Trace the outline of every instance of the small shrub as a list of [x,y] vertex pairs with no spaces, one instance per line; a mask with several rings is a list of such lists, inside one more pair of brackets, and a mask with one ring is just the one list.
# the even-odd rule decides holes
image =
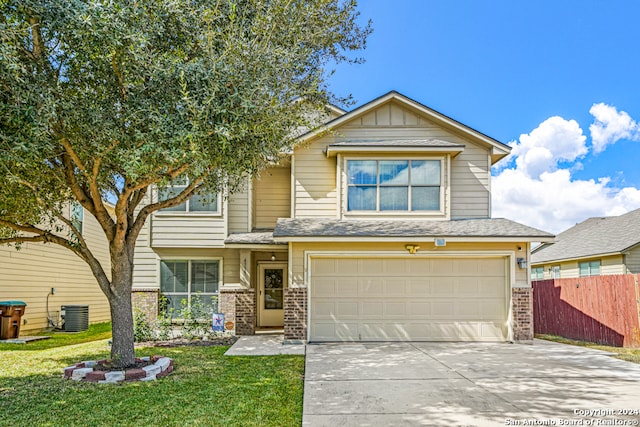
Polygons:
[[139,309],[136,308],[134,311],[134,342],[140,342],[151,341],[154,337],[154,327],[152,323],[148,319],[145,313]]

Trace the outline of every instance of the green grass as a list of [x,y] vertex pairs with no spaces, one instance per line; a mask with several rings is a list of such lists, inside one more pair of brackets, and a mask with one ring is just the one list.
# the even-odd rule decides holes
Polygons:
[[558,336],[540,334],[542,335],[536,335],[536,338],[572,345],[580,346],[590,348],[611,352],[617,354],[613,357],[627,361],[640,364],[640,349],[617,347],[599,344],[583,341],[574,340]]
[[[37,350],[42,350],[71,345],[111,338],[111,326],[110,322],[91,324],[87,331],[70,333],[71,332],[50,331],[40,332],[32,335],[47,336],[52,337],[44,340],[35,341],[24,344],[0,344],[0,351],[5,351],[18,350],[22,351]],[[21,337],[25,336],[21,334]]]
[[115,385],[102,385],[64,380],[62,372],[63,368],[79,361],[107,358],[109,354],[108,342],[104,337],[106,326],[97,325],[84,335],[76,334],[23,345],[0,345],[0,425],[23,426],[85,426],[90,425],[113,426],[153,425],[164,426],[295,426],[301,425],[304,356],[228,357],[223,355],[228,347],[205,347],[141,348],[136,350],[136,355],[164,355],[174,359],[175,371],[166,378],[150,383],[131,383]]

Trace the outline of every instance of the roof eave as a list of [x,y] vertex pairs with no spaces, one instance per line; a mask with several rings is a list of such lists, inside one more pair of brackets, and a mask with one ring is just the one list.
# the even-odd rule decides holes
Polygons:
[[381,243],[408,242],[435,242],[436,238],[443,238],[448,242],[458,243],[501,242],[517,243],[528,242],[545,242],[553,240],[553,237],[533,236],[454,236],[438,235],[436,236],[274,236],[274,241],[286,243],[305,242],[377,242]]
[[582,256],[565,258],[550,259],[538,261],[531,261],[531,266],[537,265],[553,263],[557,263],[574,261],[604,257],[622,255],[621,251],[614,252],[591,254]]
[[399,152],[406,153],[434,153],[451,154],[455,157],[464,151],[464,147],[424,147],[380,146],[340,146],[338,147],[329,145],[324,152],[328,158],[337,156],[337,154],[348,153],[395,153]]

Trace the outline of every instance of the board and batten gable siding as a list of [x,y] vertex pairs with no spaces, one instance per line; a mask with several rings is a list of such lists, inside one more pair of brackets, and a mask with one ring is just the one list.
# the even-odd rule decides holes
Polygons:
[[287,163],[286,165],[267,168],[261,172],[259,177],[254,180],[253,195],[253,227],[257,229],[274,229],[278,218],[289,218],[291,215],[291,166]]
[[[23,318],[28,322],[21,326],[21,332],[40,330],[48,327],[46,300],[51,288],[56,288],[56,294],[49,297],[49,309],[52,315],[57,314],[62,305],[89,305],[89,319],[91,323],[110,321],[110,313],[107,299],[86,263],[71,251],[55,244],[25,243],[20,250],[0,244],[0,301],[11,300],[24,301],[27,305]],[[83,235],[94,255],[100,262],[108,275],[110,271],[110,259],[106,237],[94,217],[85,210],[83,217]]]
[[464,136],[442,127],[430,120],[394,102],[389,102],[336,128],[333,134],[314,140],[310,143],[296,148],[294,152],[294,217],[336,217],[338,213],[338,197],[336,183],[336,158],[327,159],[324,151],[327,145],[337,142],[348,141],[438,139],[465,145],[465,150],[456,157],[451,159],[450,187],[445,189],[445,206],[450,207],[450,219],[477,218],[490,218],[490,156],[489,149],[468,140]]

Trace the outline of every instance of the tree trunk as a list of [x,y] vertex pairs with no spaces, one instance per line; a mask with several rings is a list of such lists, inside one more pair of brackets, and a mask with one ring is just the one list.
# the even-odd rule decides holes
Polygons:
[[131,294],[132,284],[132,265],[125,261],[117,266],[121,268],[112,268],[113,275],[111,285],[113,293],[109,298],[110,309],[112,322],[112,343],[111,356],[112,362],[115,367],[122,368],[129,367],[135,363],[134,340],[134,325]]

